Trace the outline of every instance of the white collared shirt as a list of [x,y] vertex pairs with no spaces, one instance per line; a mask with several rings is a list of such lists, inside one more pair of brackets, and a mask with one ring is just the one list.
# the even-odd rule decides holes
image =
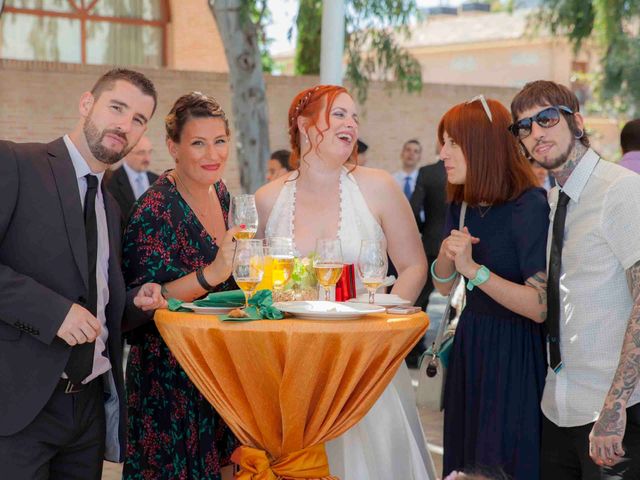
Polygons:
[[[109,370],[111,366],[109,359],[102,354],[105,350],[108,337],[105,310],[109,300],[108,278],[109,244],[108,230],[105,207],[101,187],[104,173],[93,174],[98,178],[98,187],[95,204],[98,238],[98,250],[96,268],[97,294],[97,318],[102,327],[100,335],[96,339],[93,368],[91,374],[82,383],[88,382]],[[68,150],[73,164],[77,179],[81,203],[83,209],[87,186],[85,175],[92,173],[89,166],[71,140],[66,134],[63,138]]]
[[136,201],[150,186],[148,176],[146,172],[139,172],[135,170],[128,165],[126,160],[122,162],[122,166],[126,173]]
[[417,168],[410,173],[407,173],[403,170],[396,171],[392,175],[400,187],[400,189],[404,192],[405,179],[409,176],[409,182],[410,188],[412,195],[415,190],[419,169]]
[[[557,374],[548,369],[541,407],[546,417],[558,426],[571,427],[586,425],[596,420],[602,408],[619,361],[624,337],[633,303],[624,272],[640,260],[640,176],[619,166],[601,159],[593,150],[589,148],[565,184],[563,190],[570,198],[567,210],[560,279],[560,345],[563,367]],[[551,221],[547,246],[547,261],[550,253],[552,227],[560,189],[557,185],[549,192],[550,214]],[[628,403],[628,407],[640,402],[640,388],[636,388]]]

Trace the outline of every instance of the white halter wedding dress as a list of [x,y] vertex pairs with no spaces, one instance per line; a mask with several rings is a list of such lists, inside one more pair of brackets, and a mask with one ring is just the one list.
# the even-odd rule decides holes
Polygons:
[[[361,421],[341,436],[326,444],[331,473],[343,480],[431,480],[427,471],[433,471],[431,459],[427,451],[424,435],[415,404],[415,397],[407,367],[403,362],[395,377],[371,409]],[[338,236],[341,241],[344,262],[355,264],[362,239],[385,239],[384,233],[369,209],[353,176],[343,169],[340,179],[340,210],[341,214]],[[282,236],[291,238],[295,241],[294,223],[296,198],[296,172],[292,172],[283,187],[270,214],[266,226],[266,237]]]

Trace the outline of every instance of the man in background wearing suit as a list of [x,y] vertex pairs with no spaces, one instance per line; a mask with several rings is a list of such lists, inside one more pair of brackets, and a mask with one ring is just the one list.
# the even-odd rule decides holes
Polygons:
[[106,179],[106,186],[119,204],[123,219],[123,225],[126,226],[132,210],[133,205],[138,198],[152,185],[159,176],[154,173],[148,171],[151,163],[153,151],[152,144],[147,136],[143,136],[127,156],[123,160],[121,167],[111,173],[108,179]]
[[20,144],[0,140],[0,477],[15,480],[100,480],[103,460],[122,461],[124,455],[125,421],[120,319],[149,315],[156,309],[166,305],[158,284],[148,284],[127,293],[120,267],[120,213],[117,204],[101,183],[104,171],[128,153],[145,131],[156,106],[156,92],[152,82],[139,72],[117,69],[106,73],[79,101],[79,121],[70,133],[48,144]]
[[[424,166],[419,169],[414,191],[410,202],[417,223],[422,235],[423,245],[428,260],[429,268],[438,255],[442,239],[447,207],[446,198],[446,173],[443,162],[439,157],[435,163]],[[434,289],[433,281],[430,274],[415,304],[426,311],[428,306],[430,296]],[[407,357],[407,365],[416,367],[420,356],[426,348],[421,340],[414,348]]]

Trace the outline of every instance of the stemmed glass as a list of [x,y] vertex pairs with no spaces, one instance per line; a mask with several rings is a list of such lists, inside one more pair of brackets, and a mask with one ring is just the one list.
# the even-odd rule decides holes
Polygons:
[[357,269],[360,277],[369,294],[368,302],[372,305],[375,301],[375,293],[377,288],[383,283],[386,276],[388,267],[386,247],[384,242],[373,240],[362,240],[357,263]]
[[343,258],[342,254],[341,243],[339,239],[318,239],[316,243],[316,257],[314,258],[313,265],[318,282],[324,290],[324,300],[329,302],[331,287],[335,286],[341,275],[343,270]]
[[248,308],[248,301],[255,291],[257,286],[261,282],[264,272],[264,248],[262,240],[244,239],[236,240],[236,247],[233,262],[233,276],[238,286],[243,292],[245,296],[245,308]]
[[255,202],[255,195],[245,194],[232,197],[229,215],[230,222],[230,226],[246,225],[246,228],[235,235],[235,239],[252,239],[256,234],[258,226],[258,215]]
[[285,237],[271,237],[267,239],[267,254],[269,255],[271,262],[272,286],[274,292],[274,296],[282,290],[292,274],[294,266],[294,259],[293,242],[291,238]]

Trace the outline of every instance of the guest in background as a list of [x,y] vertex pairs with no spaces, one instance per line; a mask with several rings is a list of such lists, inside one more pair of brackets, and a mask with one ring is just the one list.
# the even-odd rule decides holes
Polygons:
[[119,204],[123,220],[123,226],[126,226],[134,203],[155,181],[159,175],[149,171],[153,153],[152,143],[147,136],[143,136],[128,155],[124,158],[121,167],[112,172],[106,182],[107,187]]
[[[189,302],[212,291],[232,289],[236,286],[230,278],[234,248],[233,235],[239,228],[227,230],[230,197],[222,178],[229,152],[229,131],[227,118],[217,102],[211,97],[194,92],[179,98],[165,119],[168,149],[176,164],[174,169],[162,175],[138,201],[124,235],[124,255],[123,268],[129,289],[149,280],[162,284],[163,295]],[[123,479],[220,479],[221,467],[229,463],[237,441],[222,419],[189,379],[162,339],[151,318],[145,322],[125,323],[123,327],[132,346],[127,365],[127,386],[129,419],[127,455],[123,473]]]
[[369,147],[365,142],[358,138],[357,142],[358,164],[361,166],[366,166],[368,160],[366,152],[368,151]]
[[271,155],[267,165],[267,172],[266,179],[268,183],[284,175],[290,171],[289,163],[290,155],[290,151],[284,149],[280,150],[274,151]]
[[620,141],[623,156],[619,164],[620,165],[637,173],[640,173],[640,119],[635,119],[626,123],[621,132]]
[[410,200],[416,185],[418,174],[418,166],[421,160],[422,148],[420,142],[416,139],[410,139],[404,143],[401,154],[401,169],[392,174],[394,178],[402,190],[408,201]]
[[[481,97],[456,105],[445,114],[438,127],[438,137],[448,181],[448,198],[451,203],[445,225],[446,236],[431,270],[436,287],[443,295],[449,294],[457,273],[466,277],[466,303],[459,320],[451,353],[445,389],[444,444],[444,476],[459,469],[500,468],[517,480],[539,480],[541,414],[539,405],[543,390],[545,369],[543,325],[546,313],[546,281],[545,252],[549,209],[544,191],[539,187],[528,162],[507,129],[510,123],[510,114],[499,102]],[[463,203],[467,205],[463,229],[459,227]]]

